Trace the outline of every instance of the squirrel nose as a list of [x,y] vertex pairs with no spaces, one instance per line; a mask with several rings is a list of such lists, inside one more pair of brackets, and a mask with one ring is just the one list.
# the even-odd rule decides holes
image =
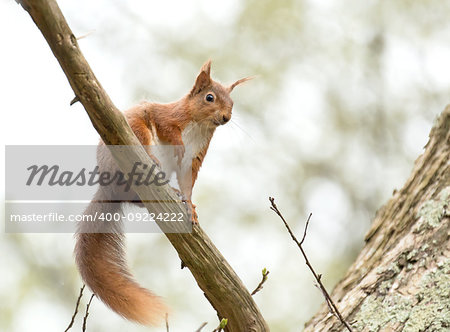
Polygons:
[[225,115],[223,115],[223,123],[227,123],[230,119],[230,117]]

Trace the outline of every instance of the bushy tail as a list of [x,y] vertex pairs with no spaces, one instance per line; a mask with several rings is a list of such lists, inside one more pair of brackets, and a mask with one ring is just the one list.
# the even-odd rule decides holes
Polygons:
[[[76,236],[75,256],[79,271],[84,281],[94,294],[114,311],[127,319],[146,325],[157,325],[162,322],[168,310],[160,298],[144,288],[140,287],[134,280],[127,266],[124,249],[124,235],[119,232],[85,233],[85,226],[80,225],[80,231]],[[94,199],[83,214],[93,216],[100,213],[115,213],[110,209],[119,209],[119,204],[108,205],[96,203]],[[99,191],[96,195],[97,200],[101,195]]]

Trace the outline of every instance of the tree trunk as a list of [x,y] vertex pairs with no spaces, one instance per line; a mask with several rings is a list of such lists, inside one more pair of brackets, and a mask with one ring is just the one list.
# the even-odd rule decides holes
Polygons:
[[[450,331],[450,243],[449,239],[450,229],[449,217],[450,183],[450,106],[447,107],[440,116],[431,132],[425,151],[416,161],[411,175],[402,189],[394,192],[393,197],[377,213],[370,229],[365,238],[365,246],[343,279],[338,284],[331,295],[343,315],[356,331]],[[330,313],[325,303],[320,310],[306,325],[305,331],[347,331]]]

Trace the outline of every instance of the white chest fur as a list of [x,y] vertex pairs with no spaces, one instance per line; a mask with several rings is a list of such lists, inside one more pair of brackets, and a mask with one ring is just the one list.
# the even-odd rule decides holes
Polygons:
[[184,153],[183,164],[186,160],[186,162],[191,163],[194,158],[202,151],[208,143],[213,133],[213,129],[204,125],[200,125],[192,122],[183,130],[182,135],[182,140],[184,144],[185,148],[185,155]]
[[174,177],[176,173],[180,173],[187,175],[192,171],[192,161],[207,145],[213,135],[214,129],[207,126],[192,122],[182,131],[182,139],[184,146],[184,153],[181,165],[178,165],[178,160],[175,156],[175,147],[161,142],[154,131],[153,137],[155,138],[150,152],[159,160],[162,169],[168,177],[172,178],[171,185],[178,188],[178,184]]

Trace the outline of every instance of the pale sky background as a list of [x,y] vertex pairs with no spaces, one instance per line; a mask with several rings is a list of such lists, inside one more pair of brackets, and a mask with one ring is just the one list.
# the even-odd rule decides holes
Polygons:
[[[350,120],[365,110],[360,101],[378,99],[358,85],[348,85],[348,77],[365,77],[358,70],[358,57],[369,32],[353,28],[352,24],[362,24],[357,12],[365,6],[357,1],[348,12],[332,1],[305,1],[308,17],[318,28],[317,46],[324,37],[329,48],[343,38],[351,40],[354,46],[355,72],[348,71],[338,53],[330,59],[325,53],[310,55],[311,43],[303,47],[311,62],[297,61],[280,81],[271,81],[272,76],[240,63],[232,66],[221,58],[221,44],[241,38],[226,32],[236,22],[241,9],[239,1],[194,0],[146,1],[57,1],[76,36],[91,34],[79,41],[82,51],[108,94],[120,109],[125,109],[145,98],[165,102],[176,100],[189,90],[202,63],[210,57],[213,61],[213,77],[226,83],[248,75],[259,75],[255,82],[239,88],[233,96],[235,101],[233,123],[217,130],[194,190],[201,224],[250,290],[258,284],[262,267],[271,270],[269,281],[255,299],[273,331],[298,331],[322,301],[300,256],[276,217],[269,210],[268,195],[275,196],[280,208],[285,211],[295,231],[300,235],[307,214],[314,213],[307,241],[307,249],[318,271],[338,270],[327,283],[329,288],[340,278],[360,247],[375,211],[367,211],[354,216],[352,205],[339,181],[329,181],[320,175],[301,183],[289,173],[293,169],[303,172],[299,160],[315,161],[326,160],[336,152],[345,136],[332,136],[328,101],[324,100],[326,73],[342,66],[342,83],[335,82],[339,97],[349,106]],[[346,137],[347,153],[343,158],[351,175],[344,180],[356,186],[360,197],[370,196],[374,188],[382,187],[374,205],[379,206],[389,198],[393,189],[402,186],[412,167],[412,162],[423,150],[434,119],[450,100],[450,43],[448,26],[429,27],[421,21],[424,33],[414,30],[414,15],[421,18],[421,12],[397,18],[395,7],[386,6],[386,48],[383,56],[382,73],[385,105],[402,109],[407,116],[399,117],[400,139],[394,143],[405,156],[400,162],[392,156],[382,161],[367,156],[378,154],[356,138]],[[96,145],[99,137],[80,103],[68,106],[74,95],[62,71],[41,34],[25,11],[12,0],[0,0],[0,100],[2,111],[0,164],[4,173],[4,145]],[[3,305],[0,328],[8,325],[8,331],[63,331],[70,320],[78,289],[81,285],[72,257],[73,239],[72,234],[0,234],[0,301]],[[144,285],[165,298],[174,311],[170,321],[171,331],[194,331],[204,321],[209,322],[204,331],[211,331],[217,324],[215,313],[187,270],[179,270],[179,258],[161,234],[140,234],[128,236],[128,255],[137,279]],[[193,61],[177,56],[167,59],[158,38],[187,38],[196,31],[197,24],[201,25],[207,50]],[[88,322],[92,331],[143,331],[148,330],[125,321],[94,300]],[[274,66],[262,47],[238,55],[261,62],[260,68]],[[433,96],[424,111],[415,86],[426,83],[427,94]],[[160,34],[154,36],[139,25],[130,25],[130,18],[134,15]],[[212,21],[224,31],[220,36],[208,36],[208,25]],[[272,83],[273,99],[266,103],[264,87]],[[306,195],[301,213],[289,206]],[[291,49],[284,44],[272,52],[288,53]],[[142,90],[145,80],[158,83]],[[141,65],[137,61],[147,53],[149,60]],[[110,34],[119,31],[116,47]],[[342,264],[336,257],[346,254]],[[4,189],[4,177],[0,177],[0,186]],[[291,192],[299,192],[299,198],[292,197]],[[73,331],[81,330],[79,320]],[[241,222],[242,215],[250,222]],[[19,249],[28,248],[25,254]]]

